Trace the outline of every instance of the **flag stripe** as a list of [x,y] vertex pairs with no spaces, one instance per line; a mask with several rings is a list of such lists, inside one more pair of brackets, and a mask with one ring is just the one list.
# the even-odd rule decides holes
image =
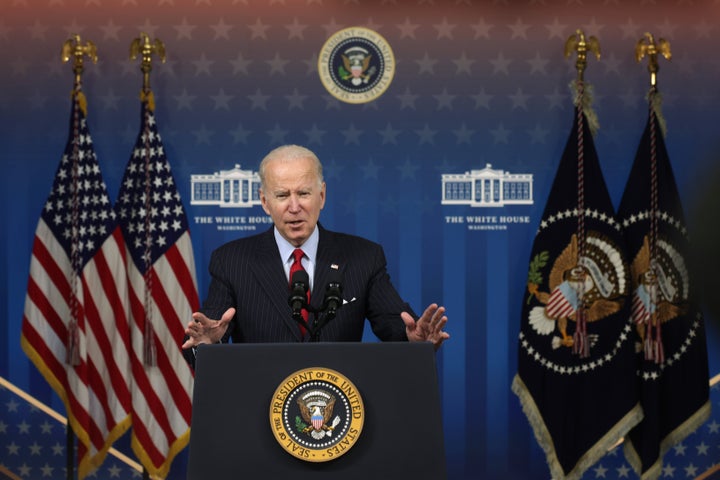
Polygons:
[[[183,291],[187,304],[191,306],[195,306],[194,310],[199,307],[199,299],[195,276],[195,266],[192,256],[186,256],[182,252],[191,252],[192,246],[189,232],[185,232],[178,240],[175,245],[166,252],[166,257],[168,265],[172,270],[178,285]],[[175,332],[182,336],[184,333],[184,323],[181,323],[181,331]]]
[[[145,101],[142,105],[140,133],[127,166],[115,207],[119,216],[127,249],[128,291],[130,302],[133,371],[136,383],[133,392],[133,449],[143,465],[151,475],[165,477],[175,455],[187,444],[189,436],[193,374],[180,349],[186,323],[199,305],[192,248],[184,209],[177,191],[152,112]],[[153,329],[146,329],[146,312]]]
[[118,228],[115,213],[110,204],[80,102],[83,94],[76,88],[73,98],[68,141],[56,173],[53,186],[37,225],[31,261],[22,330],[22,344],[26,353],[63,400],[74,432],[79,441],[77,450],[78,478],[83,479],[102,463],[112,442],[129,427],[130,399],[129,329],[125,318],[127,314],[126,273],[124,240]]
[[[163,321],[155,331],[155,343],[163,348],[158,349],[158,366],[163,373],[168,388],[174,393],[173,399],[177,413],[182,419],[182,425],[189,425],[191,414],[191,398],[192,376],[189,366],[185,363],[178,365],[178,361],[182,360],[177,339],[182,337],[183,328],[181,328],[178,336],[177,327],[182,327],[182,319],[178,316],[173,307],[174,303],[168,298],[167,291],[163,288],[154,288],[153,293],[153,298],[160,311],[173,314],[169,316],[163,316]],[[176,425],[173,429],[176,435],[181,434]],[[169,415],[171,422],[177,417]],[[168,278],[167,274],[159,276],[161,278]],[[161,270],[163,265],[158,265]]]
[[[176,376],[165,359],[166,355],[165,349],[159,348],[157,353],[159,366],[148,369],[142,369],[142,362],[144,319],[145,310],[137,295],[133,297],[134,311],[141,312],[135,316],[136,320],[133,335],[136,354],[134,360],[137,366],[135,373],[137,381],[142,381],[138,385],[138,390],[142,392],[142,398],[136,398],[134,403],[136,410],[136,415],[145,421],[149,421],[155,424],[156,429],[149,429],[150,434],[154,441],[169,444],[177,438],[176,434],[170,423],[170,419],[178,417],[183,419],[187,418],[178,411],[175,405],[175,396],[184,393],[177,390],[180,388],[176,381]],[[161,305],[167,309],[163,310],[158,307],[152,310],[156,312],[163,311],[166,313],[156,320],[163,320],[163,322],[154,322],[160,330],[168,319],[167,315],[173,315],[172,307],[165,303]],[[168,397],[168,402],[163,402],[159,395],[163,392],[170,392],[174,394]],[[139,289],[144,287],[143,279],[134,274]],[[160,344],[158,337],[168,338],[156,332],[155,339],[156,345]],[[153,291],[153,299],[160,295],[157,286]],[[175,343],[175,349],[179,350],[177,343]],[[185,426],[190,426],[188,421]],[[175,387],[174,391],[171,386]]]

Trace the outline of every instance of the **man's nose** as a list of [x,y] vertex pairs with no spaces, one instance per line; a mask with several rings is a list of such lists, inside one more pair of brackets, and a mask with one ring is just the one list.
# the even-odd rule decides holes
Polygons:
[[290,196],[289,201],[289,209],[293,211],[297,211],[300,210],[300,200],[298,196],[294,194]]

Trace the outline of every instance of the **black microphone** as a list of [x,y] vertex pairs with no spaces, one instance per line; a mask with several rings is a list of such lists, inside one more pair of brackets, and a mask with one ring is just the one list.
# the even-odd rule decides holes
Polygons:
[[304,270],[299,270],[294,272],[291,279],[291,289],[288,302],[292,309],[294,317],[301,316],[301,312],[302,308],[307,306],[307,292],[309,288],[309,278],[307,272]]
[[333,269],[330,272],[329,279],[326,288],[323,304],[323,310],[325,310],[329,316],[334,317],[337,311],[343,305],[342,294],[343,289],[342,284],[342,277],[339,271]]

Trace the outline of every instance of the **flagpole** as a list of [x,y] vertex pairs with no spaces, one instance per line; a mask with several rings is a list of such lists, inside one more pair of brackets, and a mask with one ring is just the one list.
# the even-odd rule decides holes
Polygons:
[[[72,92],[73,107],[74,116],[73,121],[73,152],[71,161],[73,162],[72,211],[71,267],[69,282],[72,288],[70,303],[70,318],[68,324],[68,332],[66,356],[66,364],[71,368],[80,363],[79,350],[79,343],[77,290],[81,266],[79,251],[78,225],[79,209],[77,179],[75,175],[79,161],[78,149],[79,145],[77,137],[79,130],[79,125],[77,109],[86,110],[87,105],[82,89],[82,74],[84,70],[84,59],[86,55],[95,63],[97,63],[97,51],[96,46],[88,40],[83,46],[79,34],[75,34],[63,43],[61,58],[63,62],[68,62],[72,57],[73,61],[74,82]],[[73,480],[75,473],[75,446],[76,436],[69,420],[66,426],[66,479]],[[67,417],[71,417],[70,411]]]
[[[151,41],[147,34],[141,32],[140,37],[133,40],[130,49],[130,60],[136,59],[139,53],[142,57],[140,67],[143,74],[143,85],[141,93],[141,102],[146,104],[146,108],[142,111],[148,116],[150,111],[154,111],[154,99],[150,85],[150,73],[152,69],[152,54],[158,54],[162,62],[166,61],[164,44],[158,39]],[[156,353],[153,339],[154,335],[152,324],[151,312],[152,276],[150,268],[152,240],[152,234],[149,227],[150,217],[148,212],[145,219],[145,260],[146,264],[144,269],[145,281],[145,309],[146,315],[144,329],[144,362],[146,366],[156,366]],[[146,191],[145,200],[145,211],[151,212],[151,204],[150,191],[152,187],[150,183],[150,141],[149,134],[146,130],[143,134],[145,138],[145,146],[144,151],[145,159],[145,187]],[[142,123],[148,128],[147,117]]]
[[[584,146],[584,123],[586,115],[586,103],[589,107],[589,99],[586,95],[584,80],[584,72],[587,66],[587,52],[594,53],[599,60],[600,54],[600,48],[598,40],[594,36],[586,37],[580,28],[568,38],[565,44],[565,58],[569,57],[573,53],[577,53],[576,67],[577,73],[576,86],[577,90],[576,94],[577,134],[577,184],[578,188],[577,197],[577,251],[576,266],[573,270],[574,275],[585,276],[584,270],[581,265],[581,260],[585,255],[585,197]],[[583,358],[589,357],[589,348],[582,288],[578,293],[578,306],[576,314],[576,329],[573,336],[573,352]],[[584,286],[584,278],[577,278],[579,285]]]
[[[659,207],[659,199],[657,165],[657,131],[659,122],[662,131],[664,126],[660,107],[661,99],[657,86],[657,74],[659,70],[658,53],[662,54],[667,60],[671,58],[670,43],[660,37],[657,42],[651,33],[646,32],[644,36],[637,42],[635,50],[636,61],[640,62],[646,54],[648,58],[647,68],[650,75],[650,89],[648,93],[650,140],[650,231],[648,242],[649,246],[650,265],[657,265],[657,252]],[[658,280],[652,268],[648,279],[649,283],[648,287],[651,294],[649,300],[652,304],[650,318],[645,327],[644,354],[646,360],[651,360],[658,364],[664,363],[664,355],[661,331],[661,323],[657,315],[658,297]]]
[[[144,283],[145,287],[144,298],[145,313],[143,337],[143,362],[146,367],[152,367],[156,365],[156,359],[157,355],[154,340],[154,333],[152,325],[152,278],[151,263],[152,233],[150,228],[151,194],[151,174],[150,169],[151,153],[148,116],[155,109],[154,98],[150,85],[150,73],[152,69],[152,54],[157,54],[162,62],[166,60],[164,44],[158,38],[151,42],[148,35],[143,32],[140,36],[132,41],[130,48],[130,59],[135,60],[139,54],[142,58],[140,68],[143,75],[143,84],[140,97],[141,103],[145,104],[143,109],[145,130],[142,134],[144,138],[145,198],[145,210],[146,214],[145,223],[145,245]],[[143,465],[143,480],[149,480],[150,476],[147,468]]]

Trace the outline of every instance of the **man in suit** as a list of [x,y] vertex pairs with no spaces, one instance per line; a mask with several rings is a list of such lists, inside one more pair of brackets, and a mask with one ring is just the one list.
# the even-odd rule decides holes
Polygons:
[[[234,342],[307,342],[314,333],[316,341],[361,341],[366,317],[375,335],[383,341],[431,341],[437,349],[449,336],[443,329],[447,321],[444,307],[431,303],[419,318],[401,298],[389,279],[384,252],[381,245],[359,237],[326,230],[317,222],[327,196],[320,160],[312,151],[300,146],[290,145],[276,148],[263,159],[259,167],[261,183],[260,196],[263,208],[273,221],[273,227],[263,233],[229,242],[212,252],[209,268],[211,279],[208,295],[201,312],[196,312],[187,327],[183,349],[192,349],[202,343]],[[326,318],[321,314],[302,325],[288,302],[289,287],[296,249],[301,249],[297,256],[308,275],[311,298],[308,310],[321,310],[328,279],[342,278],[342,303],[335,316],[319,331],[316,320]]]

